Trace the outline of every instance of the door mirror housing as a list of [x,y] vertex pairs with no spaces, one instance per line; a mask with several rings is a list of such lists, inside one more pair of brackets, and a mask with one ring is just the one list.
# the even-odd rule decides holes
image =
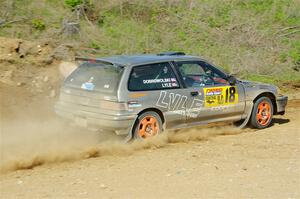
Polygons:
[[237,83],[237,79],[232,75],[230,75],[230,77],[229,75],[227,79],[230,85],[235,85]]

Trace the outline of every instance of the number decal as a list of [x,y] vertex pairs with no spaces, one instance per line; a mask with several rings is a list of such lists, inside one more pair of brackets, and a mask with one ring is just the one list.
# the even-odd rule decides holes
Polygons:
[[225,100],[226,98],[225,103],[234,103],[235,101],[235,99],[236,87],[230,87],[226,89],[226,95]]
[[224,106],[229,105],[236,104],[238,101],[238,96],[237,87],[233,86],[224,86],[222,87],[218,87],[204,88],[205,100],[205,106],[208,107]]

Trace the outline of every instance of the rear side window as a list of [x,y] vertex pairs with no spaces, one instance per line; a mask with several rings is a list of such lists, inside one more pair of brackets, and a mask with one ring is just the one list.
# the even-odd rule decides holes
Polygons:
[[128,88],[131,91],[142,91],[149,90],[166,89],[179,88],[179,84],[173,71],[169,63],[159,63],[157,64],[152,64],[140,66],[137,66],[133,68],[129,79]]

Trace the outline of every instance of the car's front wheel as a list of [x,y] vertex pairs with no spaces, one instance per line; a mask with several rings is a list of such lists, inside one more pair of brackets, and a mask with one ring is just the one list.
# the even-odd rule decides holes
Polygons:
[[135,139],[145,139],[151,137],[153,137],[161,133],[162,131],[162,121],[160,117],[156,112],[152,111],[149,111],[142,114],[138,117],[133,130],[133,134]]
[[255,101],[253,108],[250,122],[253,127],[260,129],[266,128],[271,125],[272,121],[273,113],[274,108],[273,107],[272,101],[267,97],[262,97]]

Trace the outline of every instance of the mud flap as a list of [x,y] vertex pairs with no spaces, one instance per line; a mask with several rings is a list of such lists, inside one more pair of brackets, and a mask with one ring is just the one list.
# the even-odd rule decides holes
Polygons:
[[238,128],[242,129],[243,128],[247,125],[251,116],[253,109],[254,104],[252,102],[250,109],[249,107],[249,111],[248,114],[246,118],[241,125],[238,126]]
[[133,123],[132,124],[128,131],[128,133],[126,137],[125,138],[124,142],[127,143],[131,140],[133,136],[133,131],[132,133],[135,124],[138,117],[138,115],[136,115],[136,116]]

